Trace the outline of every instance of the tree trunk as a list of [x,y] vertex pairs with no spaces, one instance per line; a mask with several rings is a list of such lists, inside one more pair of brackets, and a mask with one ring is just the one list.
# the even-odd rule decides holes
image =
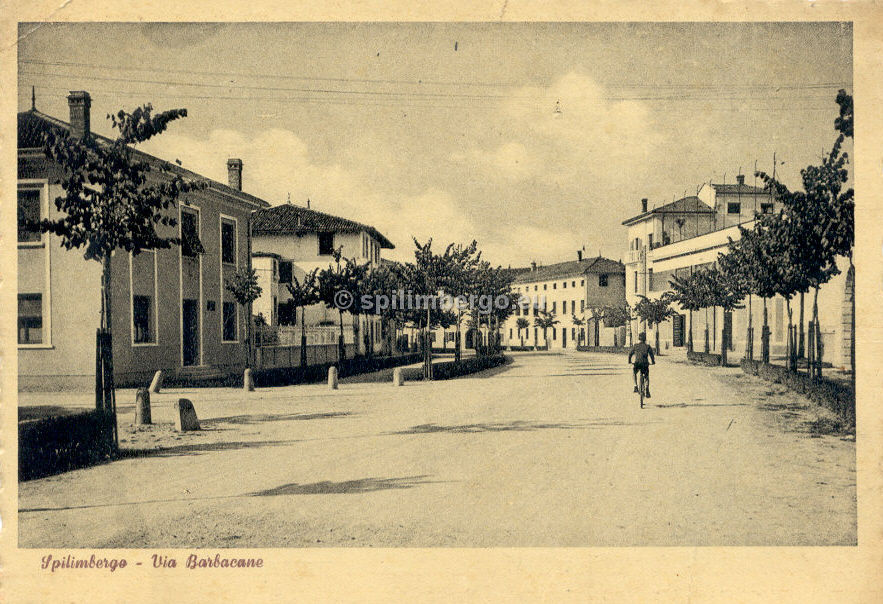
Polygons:
[[338,362],[341,363],[345,360],[345,342],[344,338],[343,315],[343,311],[339,309],[339,325],[338,348]]
[[753,360],[753,320],[752,297],[749,293],[748,300],[748,322],[746,338],[746,343],[745,358],[749,360]]
[[798,335],[797,358],[804,358],[805,354],[805,346],[804,339],[805,341],[804,322],[804,292],[800,292],[799,320]]
[[[96,394],[96,403],[100,402],[100,410],[113,416],[113,437],[115,445],[118,445],[118,437],[116,423],[115,388],[113,370],[112,321],[111,255],[109,254],[102,260],[102,277],[101,281],[102,307],[102,315],[101,319],[102,331],[100,351],[100,365],[101,377],[100,386]],[[96,384],[99,385],[98,376],[96,376]]]
[[768,364],[770,359],[769,358],[770,347],[769,345],[770,333],[768,323],[768,309],[767,298],[763,297],[763,314],[762,337],[761,359],[763,363]]
[[688,350],[691,354],[694,350],[693,337],[693,310],[688,310],[689,318],[689,323],[688,346]]
[[705,310],[705,314],[704,337],[704,351],[707,355],[710,351],[709,333],[708,320],[708,309],[706,306]]
[[815,379],[820,379],[822,376],[822,351],[819,345],[821,338],[818,314],[818,300],[819,286],[815,286],[814,291],[812,317],[813,328],[814,334],[809,346],[812,350],[813,361],[812,366],[808,366],[809,374]]
[[786,298],[786,309],[788,317],[788,329],[786,345],[787,361],[789,370],[794,371],[796,370],[796,352],[795,347],[796,341],[793,323],[793,311],[790,302],[790,298]]
[[[307,351],[306,346],[305,323],[305,307],[302,307],[301,316],[301,336],[300,359],[300,366],[304,368],[307,364]],[[295,312],[296,314],[296,307]]]
[[656,355],[660,354],[659,330],[659,325],[658,323],[653,327],[655,327],[654,332],[655,330],[655,341]]

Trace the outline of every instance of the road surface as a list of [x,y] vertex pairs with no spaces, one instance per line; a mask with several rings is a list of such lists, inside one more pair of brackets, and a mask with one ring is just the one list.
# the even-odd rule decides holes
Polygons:
[[[632,390],[630,369],[620,354],[515,354],[513,364],[471,377],[433,383],[343,383],[336,392],[320,384],[267,389],[247,394],[235,389],[169,390],[153,398],[154,429],[135,432],[130,426],[132,405],[121,407],[121,446],[138,452],[127,459],[20,484],[19,544],[26,547],[577,546],[690,545],[847,545],[856,543],[855,445],[853,436],[809,434],[804,425],[818,413],[804,399],[733,369],[698,367],[664,356],[652,370],[652,398],[642,411]],[[171,402],[180,395],[193,399],[204,431],[176,435],[170,428]]]

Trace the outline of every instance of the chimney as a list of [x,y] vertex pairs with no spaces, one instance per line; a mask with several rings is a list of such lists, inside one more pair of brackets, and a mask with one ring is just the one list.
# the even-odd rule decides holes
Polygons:
[[227,160],[228,176],[228,182],[230,187],[239,191],[242,191],[242,170],[243,164],[242,159],[232,158]]
[[534,261],[532,261],[531,264],[531,271],[534,272],[536,271],[537,267],[537,263]]
[[736,176],[738,185],[744,185],[745,176],[742,174],[740,174]]
[[642,198],[641,202],[642,212],[643,213],[647,212],[648,203],[648,199],[646,198]]
[[577,250],[578,261],[582,261],[582,250]]
[[90,124],[90,116],[91,98],[88,92],[84,91],[71,91],[68,97],[69,108],[70,112],[70,125],[71,135],[76,138],[85,138],[90,135],[91,131]]

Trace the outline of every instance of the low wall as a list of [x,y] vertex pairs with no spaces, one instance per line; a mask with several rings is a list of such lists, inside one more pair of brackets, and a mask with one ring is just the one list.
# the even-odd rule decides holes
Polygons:
[[117,452],[113,437],[114,419],[112,415],[97,411],[88,411],[80,413],[19,422],[19,480],[29,480],[86,466],[110,459]]
[[813,380],[805,375],[793,372],[784,367],[752,360],[742,359],[740,364],[743,371],[747,374],[757,376],[767,381],[781,384],[793,391],[806,396],[814,402],[833,411],[848,423],[851,427],[855,427],[855,393],[849,384],[838,382],[824,378]]
[[[255,386],[264,387],[321,382],[327,379],[328,369],[337,364],[331,362],[303,367],[288,367],[256,370],[252,372]],[[419,362],[423,357],[419,354],[409,354],[391,357],[362,357],[354,359],[347,359],[338,366],[339,377],[344,377],[382,370],[387,368],[413,364]],[[242,379],[240,375],[238,384],[242,386]]]
[[[255,348],[255,367],[259,369],[271,369],[300,367],[300,346],[264,346]],[[316,345],[307,345],[307,365],[333,364],[337,362],[338,348],[337,344],[318,344]],[[345,344],[345,353],[348,358],[352,358],[355,354],[355,344]]]

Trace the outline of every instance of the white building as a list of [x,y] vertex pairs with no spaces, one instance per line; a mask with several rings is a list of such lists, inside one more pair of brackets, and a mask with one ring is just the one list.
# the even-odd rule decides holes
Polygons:
[[[532,301],[529,308],[517,308],[515,313],[508,318],[502,330],[502,345],[509,347],[546,347],[552,350],[575,349],[578,345],[607,346],[624,344],[615,336],[616,330],[591,320],[591,308],[599,309],[606,306],[617,307],[625,304],[625,269],[621,262],[602,257],[583,258],[579,251],[576,260],[541,266],[533,265],[516,276],[512,285],[513,292]],[[557,324],[544,330],[534,325],[539,309],[544,309],[555,317]],[[525,328],[518,328],[519,319],[526,320],[530,325]],[[581,326],[573,322],[574,317],[585,322]]]
[[[646,199],[642,200],[641,213],[622,222],[628,229],[629,250],[626,262],[626,296],[632,308],[643,295],[654,299],[671,288],[669,283],[673,276],[687,276],[696,270],[711,266],[726,249],[729,241],[739,239],[739,225],[750,229],[757,214],[770,213],[779,209],[770,194],[760,188],[744,185],[744,177],[739,176],[736,185],[705,184],[696,195],[648,209]],[[847,284],[845,260],[837,262],[843,272],[819,290],[819,309],[824,355],[823,360],[839,367],[849,367],[850,343],[849,330],[844,328],[851,320],[846,294],[851,295],[852,283]],[[745,307],[726,314],[719,308],[693,312],[692,327],[694,350],[705,351],[705,335],[707,326],[709,352],[720,353],[722,330],[729,331],[730,350],[740,357],[744,354],[747,339],[748,311],[746,299]],[[779,296],[768,301],[771,356],[785,354],[788,320],[785,301]],[[690,327],[689,312],[680,312],[660,327],[660,344],[663,350],[687,345]],[[755,358],[760,358],[761,327],[763,322],[763,303],[755,297],[752,306]],[[810,292],[805,301],[804,332],[810,322],[812,297]],[[794,324],[799,323],[799,296],[791,302]],[[645,328],[636,321],[632,325],[633,335]]]
[[[305,275],[315,269],[323,270],[333,264],[333,251],[341,249],[343,257],[375,267],[381,262],[381,249],[393,249],[394,245],[374,227],[300,206],[284,204],[255,212],[253,216],[252,237],[252,257],[262,289],[262,295],[254,304],[254,314],[261,313],[269,326],[277,328],[283,343],[299,344],[301,321],[305,321],[308,334],[308,344],[335,344],[339,326],[339,312],[320,303],[307,307],[304,320],[301,309],[297,309],[296,317],[287,304],[291,297],[286,284],[295,279],[302,282]],[[354,344],[363,355],[368,345],[376,352],[381,351],[383,330],[380,319],[374,315],[358,317],[360,342]],[[344,336],[346,344],[353,344],[353,316],[344,312]]]

